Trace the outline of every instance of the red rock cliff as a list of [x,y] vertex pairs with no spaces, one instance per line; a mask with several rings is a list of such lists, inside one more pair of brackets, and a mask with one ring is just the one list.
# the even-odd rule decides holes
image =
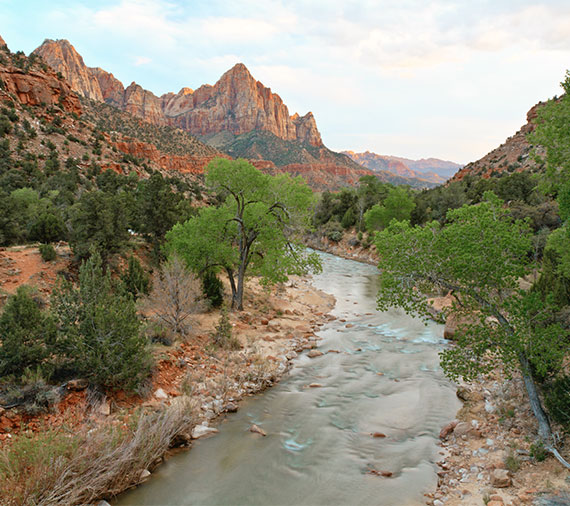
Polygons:
[[195,90],[184,88],[176,94],[170,93],[158,97],[135,83],[126,88],[111,74],[99,68],[87,67],[82,58],[67,40],[47,40],[33,52],[40,56],[57,72],[61,72],[77,93],[92,99],[109,103],[154,123],[176,125],[195,135],[205,135],[226,131],[238,135],[254,130],[269,131],[283,140],[307,142],[315,146],[322,146],[322,140],[311,112],[302,117],[297,114],[290,116],[288,109],[280,97],[254,78],[242,63],[237,64],[223,75],[214,86],[204,85]]

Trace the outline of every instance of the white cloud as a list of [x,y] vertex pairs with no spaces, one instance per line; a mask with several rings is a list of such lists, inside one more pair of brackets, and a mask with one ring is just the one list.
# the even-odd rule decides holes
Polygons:
[[137,57],[136,58],[134,64],[136,66],[144,65],[148,64],[152,62],[152,59],[147,57],[141,56]]

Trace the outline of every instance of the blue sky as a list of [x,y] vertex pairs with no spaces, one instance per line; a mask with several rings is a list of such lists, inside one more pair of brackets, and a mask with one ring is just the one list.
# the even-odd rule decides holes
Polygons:
[[165,0],[66,1],[0,0],[0,33],[12,50],[30,52],[46,38],[66,38],[75,46],[88,65],[109,70],[126,85],[135,81],[158,95],[185,87],[196,88],[204,83],[212,84],[235,63],[243,61],[257,79],[281,95],[291,113],[313,111],[325,143],[334,150],[372,151],[414,158],[433,156],[464,163],[475,160],[503,142],[524,123],[527,110],[537,102],[560,93],[559,83],[570,66],[570,3],[566,0],[541,1],[513,0],[430,1],[414,0],[183,1]]

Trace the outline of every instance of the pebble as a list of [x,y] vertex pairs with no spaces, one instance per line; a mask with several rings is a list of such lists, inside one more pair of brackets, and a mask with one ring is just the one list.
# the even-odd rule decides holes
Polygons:
[[154,397],[158,399],[168,399],[168,395],[166,393],[162,388],[158,388],[154,393]]

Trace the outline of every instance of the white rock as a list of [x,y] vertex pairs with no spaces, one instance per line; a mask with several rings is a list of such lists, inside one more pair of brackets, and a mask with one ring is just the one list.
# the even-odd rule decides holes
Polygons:
[[111,506],[108,502],[104,500],[100,500],[100,501],[96,503],[96,506]]
[[166,393],[162,388],[158,388],[154,393],[154,397],[158,399],[168,399],[168,395]]
[[100,405],[98,409],[98,412],[103,415],[107,416],[111,414],[110,404],[108,400],[104,400]]
[[151,475],[151,473],[146,469],[144,469],[141,473],[139,477],[139,482],[141,482],[141,483],[147,480]]
[[433,506],[444,506],[444,504],[441,500],[437,499],[433,502]]
[[193,439],[196,439],[212,435],[219,432],[218,429],[211,427],[201,424],[203,425],[198,425],[194,427],[191,434]]

